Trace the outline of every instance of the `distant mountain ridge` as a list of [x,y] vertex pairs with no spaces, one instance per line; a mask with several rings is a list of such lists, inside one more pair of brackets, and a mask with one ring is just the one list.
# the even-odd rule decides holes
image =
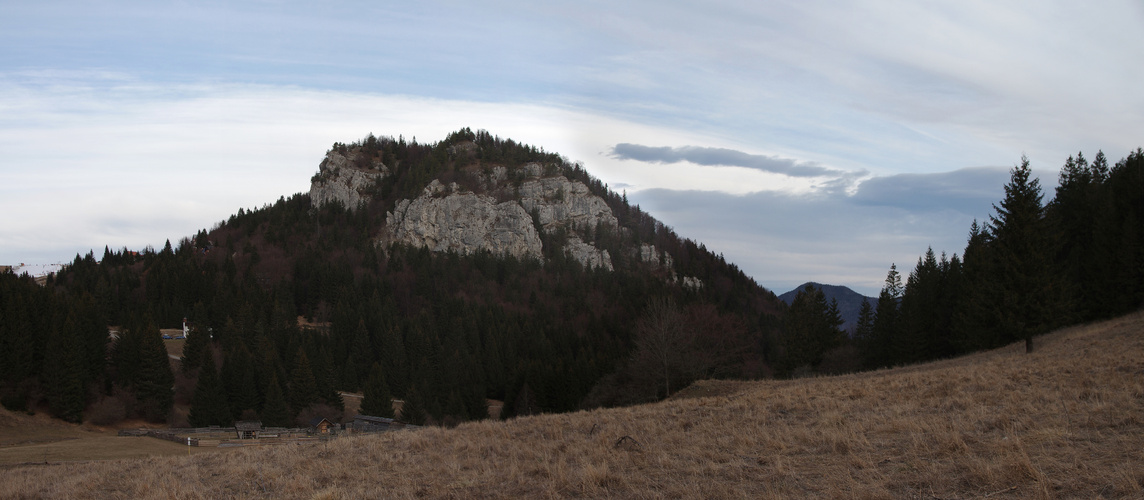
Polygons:
[[792,303],[799,290],[805,289],[808,285],[812,285],[822,290],[828,301],[832,299],[837,300],[839,311],[844,321],[842,329],[852,335],[861,309],[863,299],[868,300],[872,308],[877,306],[878,301],[877,297],[867,297],[845,286],[821,284],[814,282],[806,282],[793,289],[778,296],[779,299],[788,305]]

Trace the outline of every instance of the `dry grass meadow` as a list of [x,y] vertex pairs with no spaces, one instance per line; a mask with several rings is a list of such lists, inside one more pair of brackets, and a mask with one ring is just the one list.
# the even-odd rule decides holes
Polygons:
[[466,424],[453,429],[433,428],[337,439],[321,444],[240,449],[222,453],[41,466],[17,466],[1,471],[0,498],[137,498],[404,498],[607,497],[636,498],[1144,498],[1144,312],[1110,321],[1067,329],[1037,339],[1035,353],[1026,356],[1023,345],[925,365],[844,376],[781,381],[699,383],[668,401],[644,406]]

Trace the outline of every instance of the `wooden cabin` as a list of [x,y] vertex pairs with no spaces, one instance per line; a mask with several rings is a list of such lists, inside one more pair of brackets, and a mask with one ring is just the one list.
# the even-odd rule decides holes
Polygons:
[[328,435],[336,432],[336,425],[328,420],[329,419],[319,417],[314,419],[310,423],[310,427],[316,434],[323,435]]
[[235,423],[235,427],[238,439],[257,439],[262,429],[262,425],[260,421],[240,421]]

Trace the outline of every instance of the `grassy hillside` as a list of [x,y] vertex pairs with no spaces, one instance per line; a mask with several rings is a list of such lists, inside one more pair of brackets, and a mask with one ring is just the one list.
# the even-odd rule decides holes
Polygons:
[[664,402],[643,406],[465,424],[452,429],[435,428],[337,440],[320,445],[237,450],[231,453],[112,462],[10,468],[0,487],[0,497],[298,497],[307,498],[420,497],[551,497],[556,496],[793,498],[798,497],[915,498],[1140,498],[1144,491],[1144,312],[1105,322],[1067,329],[1037,338],[1037,351],[1026,356],[1023,344],[938,363],[837,377],[763,382],[701,382]]

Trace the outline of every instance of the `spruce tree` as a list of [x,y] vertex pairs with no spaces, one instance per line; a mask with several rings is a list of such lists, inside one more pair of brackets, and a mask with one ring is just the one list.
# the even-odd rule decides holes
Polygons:
[[862,355],[865,364],[869,366],[870,355],[873,339],[873,330],[875,315],[874,308],[864,296],[859,312],[854,332],[854,340]]
[[1010,182],[1005,186],[1005,196],[1000,205],[994,205],[995,215],[990,216],[990,231],[998,265],[996,279],[1000,288],[999,323],[1000,334],[1007,339],[1025,341],[1026,351],[1031,352],[1033,348],[1033,336],[1059,325],[1059,305],[1063,297],[1061,287],[1052,267],[1051,252],[1054,241],[1050,239],[1045,217],[1039,180],[1032,177],[1028,159],[1023,156],[1020,165],[1012,169]]
[[392,400],[387,381],[386,383],[384,372],[379,364],[374,363],[371,369],[370,375],[364,387],[364,394],[359,412],[365,415],[381,417],[393,418],[394,414]]
[[941,315],[943,278],[940,266],[932,248],[927,249],[925,256],[919,259],[915,268],[910,274],[900,300],[900,333],[892,346],[895,354],[895,359],[902,363],[912,363],[934,358],[945,352],[943,347],[940,320]]
[[259,416],[264,426],[271,427],[286,427],[290,425],[291,420],[281,386],[276,375],[271,374],[267,382],[267,386],[265,390],[265,401]]
[[64,420],[77,423],[82,421],[83,411],[86,405],[86,390],[84,382],[86,376],[77,346],[73,338],[57,328],[53,328],[47,346],[43,376],[43,384],[47,389],[49,407],[53,415]]
[[191,425],[197,427],[205,427],[213,425],[228,426],[233,423],[233,418],[228,405],[224,389],[218,375],[210,349],[203,351],[201,367],[192,399],[190,411],[188,418]]
[[981,228],[975,219],[971,226],[962,266],[962,292],[959,297],[957,309],[953,313],[951,319],[951,328],[954,344],[959,352],[971,352],[1003,345],[1004,341],[997,330],[998,324],[1000,287],[995,279],[997,265],[987,228]]
[[894,354],[893,347],[896,338],[900,335],[899,304],[903,291],[900,275],[896,269],[896,265],[892,263],[879,297],[874,320],[867,364],[872,368],[892,366],[898,362]]
[[136,395],[145,419],[154,422],[164,421],[173,406],[173,389],[174,377],[170,367],[169,356],[159,332],[152,322],[144,321],[141,325],[142,333],[140,339],[140,363],[136,388]]
[[209,349],[210,343],[210,339],[206,329],[193,326],[184,342],[183,353],[181,361],[181,370],[185,373],[190,373],[201,366],[204,352]]
[[326,404],[333,408],[344,411],[345,407],[344,402],[341,395],[335,387],[334,376],[332,365],[333,364],[324,346],[319,351],[312,365],[319,399]]
[[232,406],[232,413],[237,420],[247,411],[255,411],[260,406],[258,390],[254,368],[251,364],[242,368],[240,384],[236,397]]
[[292,410],[295,414],[319,401],[317,387],[311,365],[303,349],[299,348],[295,361],[295,367],[291,374],[289,399]]
[[402,406],[399,420],[403,422],[415,425],[424,425],[428,417],[427,411],[417,388],[413,386],[408,391]]

